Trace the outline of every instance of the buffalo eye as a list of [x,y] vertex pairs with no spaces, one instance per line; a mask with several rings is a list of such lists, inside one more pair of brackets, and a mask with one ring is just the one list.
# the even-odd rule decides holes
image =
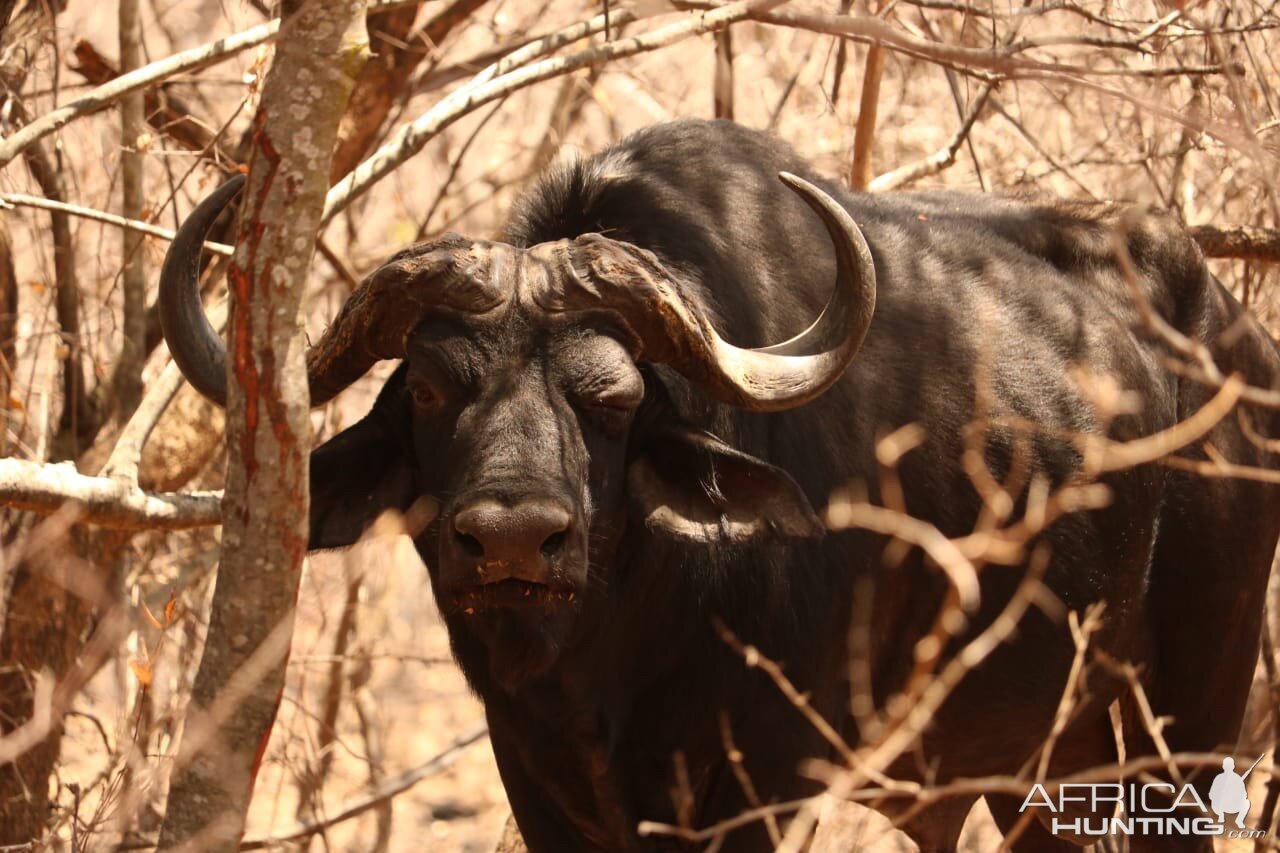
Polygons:
[[588,419],[604,430],[606,434],[612,437],[619,437],[627,428],[636,410],[643,399],[643,385],[638,390],[628,387],[617,387],[578,396],[575,402]]
[[417,409],[430,411],[435,409],[441,401],[440,396],[435,388],[428,382],[420,378],[411,378],[407,384],[407,391]]
[[593,395],[588,404],[593,407],[608,411],[627,413],[633,412],[643,399],[643,391],[637,394],[633,390],[629,389],[616,389],[597,395]]

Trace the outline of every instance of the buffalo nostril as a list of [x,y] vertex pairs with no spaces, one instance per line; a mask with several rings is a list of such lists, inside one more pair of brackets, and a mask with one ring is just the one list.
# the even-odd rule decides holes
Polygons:
[[470,559],[483,561],[485,565],[503,564],[508,572],[545,571],[550,562],[566,550],[572,528],[573,517],[569,510],[552,500],[526,500],[508,504],[492,500],[479,500],[459,508],[452,521],[454,539],[458,552]]
[[481,542],[475,537],[470,534],[454,531],[461,551],[469,557],[478,559],[484,556],[485,549]]
[[549,559],[553,558],[562,552],[567,541],[567,530],[560,530],[549,536],[541,545],[540,550],[543,556]]

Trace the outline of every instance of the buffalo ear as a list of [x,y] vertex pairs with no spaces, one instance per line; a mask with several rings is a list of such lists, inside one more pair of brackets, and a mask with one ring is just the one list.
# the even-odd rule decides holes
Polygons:
[[737,450],[712,435],[685,425],[665,428],[647,439],[640,455],[628,467],[628,492],[643,510],[647,527],[685,540],[701,542],[738,542],[766,538],[819,536],[826,530],[799,486],[784,470]]
[[405,512],[417,497],[412,466],[403,432],[409,421],[408,404],[405,395],[402,371],[398,371],[388,381],[369,414],[362,420],[335,436],[313,451],[310,458],[311,501],[309,550],[345,547],[354,544],[381,513],[389,509]]

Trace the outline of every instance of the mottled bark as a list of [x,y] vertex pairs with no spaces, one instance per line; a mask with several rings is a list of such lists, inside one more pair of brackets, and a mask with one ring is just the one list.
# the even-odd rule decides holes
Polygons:
[[301,298],[321,216],[331,157],[342,112],[367,53],[363,1],[306,2],[287,20],[256,116],[248,184],[241,207],[236,252],[228,277],[231,302],[229,349],[228,482],[223,511],[223,555],[214,594],[208,640],[194,686],[160,843],[163,848],[196,841],[201,850],[235,850],[241,836],[256,769],[268,738],[284,683],[285,655],[307,535],[309,420]]

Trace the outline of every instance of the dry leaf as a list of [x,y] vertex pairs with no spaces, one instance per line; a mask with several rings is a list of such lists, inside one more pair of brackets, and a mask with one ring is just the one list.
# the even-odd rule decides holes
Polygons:
[[129,661],[130,668],[137,679],[141,687],[145,689],[151,686],[153,678],[153,672],[148,662],[134,658]]
[[179,604],[176,592],[171,592],[170,596],[165,606],[164,612],[166,628],[175,624],[179,615]]

